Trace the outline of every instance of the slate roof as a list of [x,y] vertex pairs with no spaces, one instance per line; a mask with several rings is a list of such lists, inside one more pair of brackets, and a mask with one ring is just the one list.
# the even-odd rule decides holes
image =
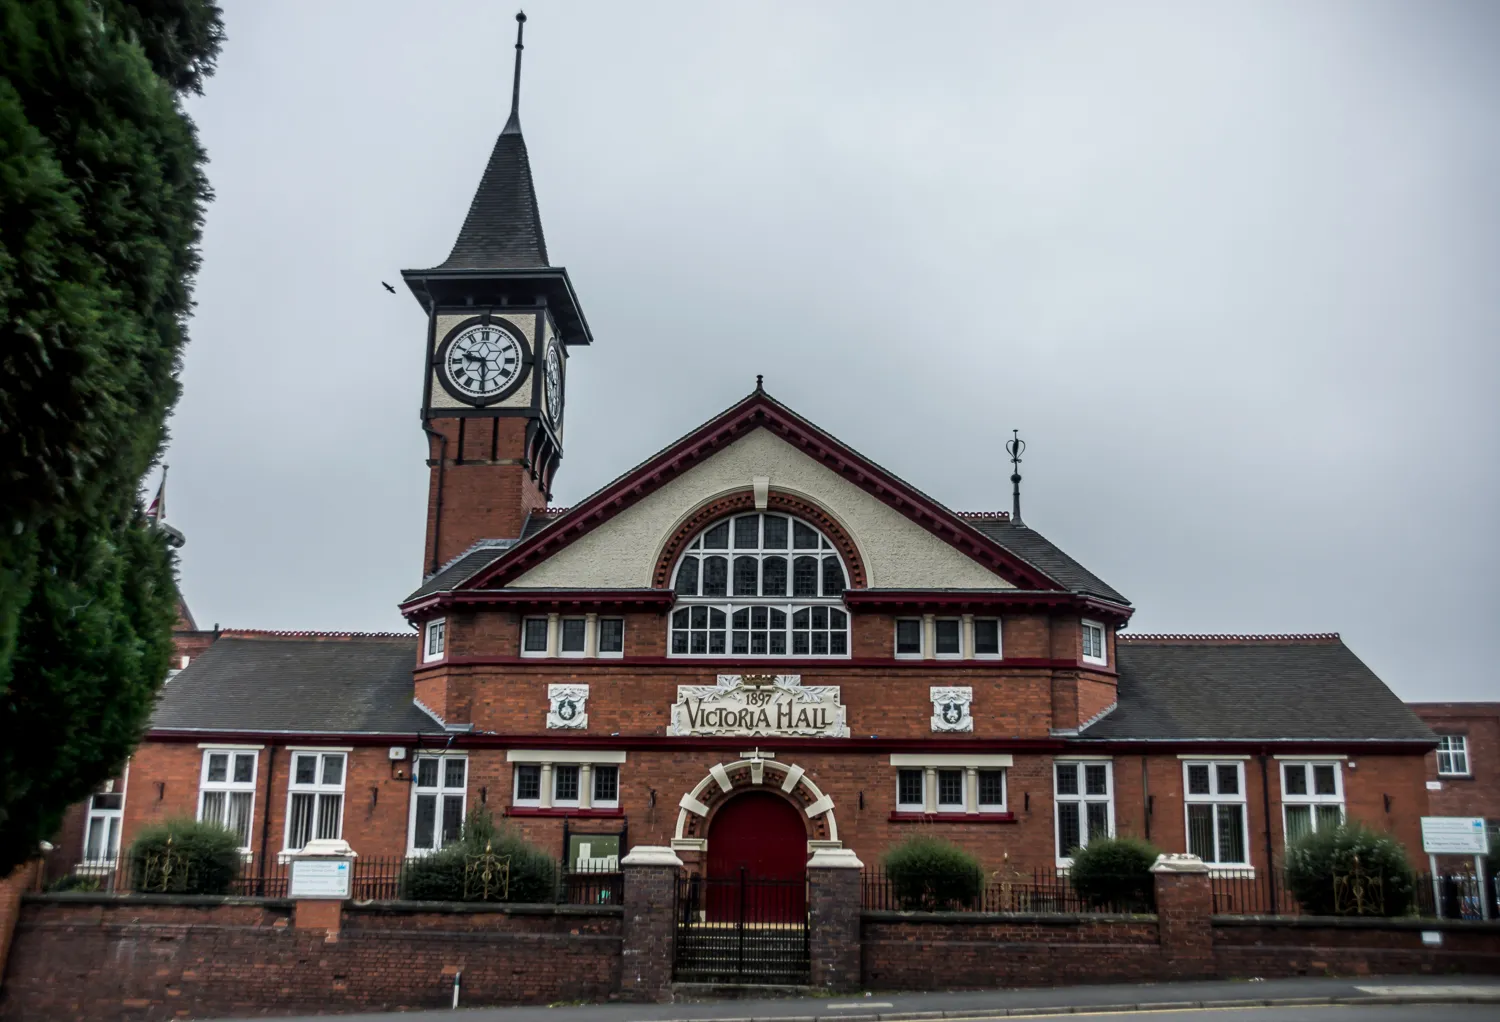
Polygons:
[[1095,596],[1111,602],[1129,606],[1129,600],[1029,526],[1012,522],[1008,515],[991,513],[959,513],[959,517],[1010,552],[1043,572],[1071,592]]
[[401,602],[405,603],[438,592],[450,591],[492,563],[517,541],[512,539],[502,540],[481,540],[427,578],[419,588]]
[[1079,733],[1081,739],[1228,740],[1360,740],[1436,742],[1432,731],[1334,634],[1318,636],[1210,637],[1150,637],[1117,641],[1118,705],[1112,712]]
[[444,733],[442,726],[413,702],[412,675],[417,649],[417,636],[344,634],[312,637],[312,633],[225,633],[164,686],[151,721],[152,729],[250,732],[372,734]]
[[514,116],[499,135],[451,254],[437,269],[486,269],[541,268],[550,266],[524,138]]

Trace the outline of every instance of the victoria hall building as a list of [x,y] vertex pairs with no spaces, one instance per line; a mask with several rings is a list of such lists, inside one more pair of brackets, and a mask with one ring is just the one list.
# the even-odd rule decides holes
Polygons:
[[1395,834],[1416,858],[1432,733],[1336,635],[1130,635],[1131,599],[1074,559],[1037,523],[1010,511],[954,511],[814,424],[817,408],[789,408],[748,378],[744,398],[641,461],[569,509],[548,502],[565,450],[569,374],[586,371],[594,336],[569,275],[548,253],[518,114],[511,110],[447,260],[403,277],[425,314],[420,392],[429,496],[424,559],[408,593],[392,593],[411,629],[398,635],[197,629],[184,607],[176,670],[125,773],[94,796],[59,855],[108,862],[147,824],[187,816],[223,823],[240,834],[247,855],[272,864],[316,838],[344,838],[360,856],[422,856],[457,838],[465,817],[481,810],[578,869],[611,869],[632,845],[670,846],[692,873],[797,878],[816,850],[849,848],[869,866],[906,837],[931,834],[970,849],[991,872],[1066,868],[1074,851],[1106,834],[1144,837],[1165,852],[1193,852],[1215,869],[1252,872],[1280,861],[1289,839],[1349,818]]

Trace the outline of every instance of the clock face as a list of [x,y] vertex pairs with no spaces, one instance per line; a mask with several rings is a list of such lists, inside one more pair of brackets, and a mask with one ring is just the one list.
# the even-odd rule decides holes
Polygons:
[[560,426],[562,415],[562,357],[559,345],[554,343],[549,346],[545,363],[545,393],[548,415],[554,427]]
[[523,370],[521,342],[508,329],[495,322],[480,322],[461,327],[444,346],[442,354],[442,377],[449,390],[458,396],[477,404],[487,404],[505,395],[521,377]]

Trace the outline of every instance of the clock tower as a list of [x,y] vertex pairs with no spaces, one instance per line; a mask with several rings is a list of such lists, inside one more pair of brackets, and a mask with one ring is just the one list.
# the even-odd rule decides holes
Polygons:
[[547,504],[563,446],[568,349],[593,341],[566,269],[549,262],[519,114],[519,92],[525,15],[519,13],[512,104],[450,255],[437,268],[403,271],[403,278],[427,314],[421,416],[429,447],[430,487],[424,574],[430,574],[480,540],[518,538],[528,513]]

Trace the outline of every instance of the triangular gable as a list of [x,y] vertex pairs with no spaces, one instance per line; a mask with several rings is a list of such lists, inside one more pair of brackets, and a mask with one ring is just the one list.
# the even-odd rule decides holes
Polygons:
[[1021,590],[1061,590],[1065,587],[975,529],[960,517],[759,390],[580,502],[551,526],[524,540],[458,587],[462,590],[501,588],[663,486],[755,430],[764,429],[878,499],[947,544]]

